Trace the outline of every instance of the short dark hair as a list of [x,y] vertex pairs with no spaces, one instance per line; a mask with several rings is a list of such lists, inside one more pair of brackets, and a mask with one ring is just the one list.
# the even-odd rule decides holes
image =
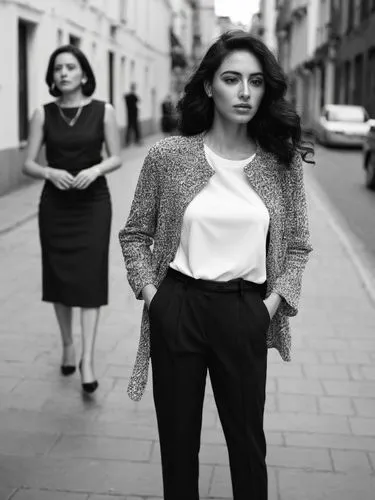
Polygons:
[[56,49],[51,55],[49,60],[45,79],[46,83],[49,88],[49,92],[52,96],[57,97],[61,96],[61,91],[54,85],[54,67],[57,56],[63,53],[70,53],[77,59],[87,79],[86,83],[82,85],[82,93],[86,96],[90,96],[94,93],[96,86],[96,80],[91,66],[85,54],[77,47],[73,45],[65,45]]
[[273,54],[261,40],[241,30],[233,30],[222,34],[210,47],[196,70],[185,87],[184,94],[177,105],[180,111],[180,120],[179,127],[182,135],[193,135],[209,130],[212,126],[214,115],[214,104],[212,99],[207,96],[204,83],[212,81],[217,70],[227,56],[235,50],[245,50],[253,54],[259,61],[263,69],[265,85],[265,92],[258,110],[256,114],[248,124],[248,134],[258,142],[262,148],[275,154],[280,161],[286,166],[290,166],[293,157],[296,150],[300,150],[304,161],[313,162],[306,159],[306,155],[313,153],[312,147],[302,144],[300,119],[290,103],[286,101],[285,96],[287,89],[287,79]]

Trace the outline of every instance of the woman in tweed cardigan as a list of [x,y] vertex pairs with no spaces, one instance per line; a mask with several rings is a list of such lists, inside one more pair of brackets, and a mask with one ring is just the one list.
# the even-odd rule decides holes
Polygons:
[[[162,140],[151,148],[145,160],[138,182],[129,217],[119,236],[130,284],[137,298],[145,300],[137,358],[128,389],[129,396],[136,401],[140,399],[146,387],[150,354],[150,326],[154,398],[158,422],[163,468],[164,496],[166,500],[198,500],[198,457],[205,374],[208,368],[229,451],[234,499],[266,500],[267,496],[266,449],[263,428],[267,348],[275,347],[285,361],[290,360],[290,331],[288,318],[297,314],[303,272],[311,249],[301,160],[312,150],[302,145],[299,118],[284,99],[286,88],[285,78],[273,55],[263,43],[244,32],[235,31],[221,36],[208,51],[186,88],[180,104],[182,135]],[[181,244],[196,249],[201,243],[194,240],[194,232],[187,238],[187,210],[211,189],[221,161],[241,166],[249,198],[260,200],[267,214],[263,244],[258,247],[258,253],[262,256],[266,278],[264,283],[253,283],[243,278],[249,274],[230,274],[231,279],[207,280],[193,270],[184,274]],[[211,273],[211,258],[201,261],[204,273]],[[221,325],[226,324],[229,316],[231,322],[227,332],[221,332]],[[238,309],[242,315],[231,318],[232,310]],[[218,368],[217,360],[221,357],[223,361],[223,367]],[[258,268],[253,276],[262,276]],[[209,155],[219,163],[212,164]]]

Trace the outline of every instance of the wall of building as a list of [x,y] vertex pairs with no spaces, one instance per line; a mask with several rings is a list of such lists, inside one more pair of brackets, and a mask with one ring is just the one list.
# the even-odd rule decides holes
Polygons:
[[174,32],[182,46],[186,55],[189,60],[192,58],[193,48],[193,3],[189,0],[171,0],[172,10],[172,27]]
[[[9,0],[0,4],[0,44],[5,50],[0,51],[0,65],[7,70],[0,73],[0,107],[2,111],[0,119],[0,195],[26,181],[21,171],[25,153],[25,133],[19,125],[19,110],[24,108],[29,120],[36,107],[51,100],[44,79],[49,56],[56,47],[69,42],[71,36],[78,38],[80,47],[87,55],[93,67],[97,80],[96,98],[109,101],[111,96],[121,130],[127,125],[123,95],[134,81],[137,85],[137,90],[141,98],[140,117],[143,133],[147,134],[155,130],[159,121],[160,104],[170,87],[170,42],[169,31],[172,13],[169,0],[110,0]],[[26,101],[19,98],[19,63],[23,61],[19,43],[20,29],[26,37]],[[111,93],[109,63],[110,56],[113,61],[113,87]],[[21,105],[27,101],[27,106]]]
[[341,12],[342,18],[340,25],[341,27],[341,38],[338,44],[335,61],[335,65],[337,81],[335,88],[335,98],[337,102],[342,103],[364,105],[372,118],[375,118],[375,3],[368,2],[369,11],[361,13],[360,4],[354,4],[354,9],[355,13],[353,22],[350,18],[351,13],[350,4],[346,4]]
[[217,19],[215,12],[215,0],[197,0],[197,6],[199,14],[200,47],[200,57],[202,57],[209,47],[215,40],[219,35],[219,29]]
[[195,4],[190,0],[171,0],[172,10],[172,19],[171,28],[173,35],[173,43],[175,44],[172,48],[172,78],[170,92],[174,100],[177,101],[185,85],[187,79],[190,74],[193,61],[194,22],[194,16]]
[[334,31],[336,27],[332,22],[332,12],[334,11],[335,3],[339,4],[341,0],[285,0],[280,2],[279,15],[278,39],[280,44],[279,51],[284,70],[287,74],[291,83],[289,96],[302,120],[302,124],[305,129],[313,130],[320,115],[321,107],[325,104],[335,102],[335,52]]
[[[303,119],[303,123],[306,128],[314,129],[319,118],[322,106],[331,103],[356,104],[365,106],[371,117],[375,117],[375,0],[308,0],[305,26],[299,31],[293,16],[289,15],[290,22],[285,23],[288,27],[280,37],[281,45],[279,49],[283,55],[283,65],[292,81],[293,97],[297,108]],[[284,8],[287,4],[292,12],[298,4],[303,4],[304,0],[284,0],[279,2]]]
[[260,18],[262,26],[262,33],[261,37],[263,41],[274,54],[277,55],[278,47],[276,33],[276,19],[277,15],[276,4],[276,0],[261,0],[260,5]]

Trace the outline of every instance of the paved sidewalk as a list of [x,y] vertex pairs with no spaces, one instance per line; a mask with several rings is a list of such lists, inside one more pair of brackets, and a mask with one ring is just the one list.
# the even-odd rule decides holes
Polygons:
[[[146,147],[125,151],[123,168],[109,177],[114,210],[110,267],[110,305],[103,310],[97,353],[97,372],[100,382],[98,393],[91,399],[81,397],[79,375],[66,379],[59,376],[60,349],[57,328],[50,306],[40,302],[40,251],[35,217],[8,231],[4,210],[12,217],[12,226],[25,215],[35,213],[41,186],[36,184],[0,200],[1,226],[4,230],[0,236],[1,276],[0,302],[0,500],[59,500],[162,499],[160,460],[150,384],[140,404],[130,401],[125,392],[137,345],[141,304],[134,299],[127,284],[117,234],[125,221]],[[293,363],[282,363],[275,352],[270,352],[266,421],[270,491],[269,500],[373,500],[375,488],[375,308],[352,261],[313,182],[308,181],[313,242],[315,249],[306,272],[300,316],[292,320],[294,349]],[[202,441],[200,486],[202,499],[231,499],[231,491],[226,450],[211,391],[209,386],[205,402]],[[75,337],[79,348],[79,321],[75,316]]]

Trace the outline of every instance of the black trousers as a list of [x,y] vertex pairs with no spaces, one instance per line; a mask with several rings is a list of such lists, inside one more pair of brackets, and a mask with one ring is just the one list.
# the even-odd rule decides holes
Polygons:
[[267,500],[266,445],[263,424],[267,362],[266,332],[271,320],[262,299],[266,287],[239,279],[224,283],[193,279],[170,269],[151,303],[149,312],[151,332],[151,354],[153,381],[153,392],[158,425],[161,452],[164,492],[164,500],[198,500],[199,455],[203,405],[207,370],[209,371],[213,391],[228,450],[234,500]]
[[126,132],[125,142],[127,146],[129,145],[131,141],[131,136],[133,132],[135,137],[135,142],[138,144],[140,141],[140,132],[138,120],[139,119],[136,118],[132,119],[128,119],[128,124]]

